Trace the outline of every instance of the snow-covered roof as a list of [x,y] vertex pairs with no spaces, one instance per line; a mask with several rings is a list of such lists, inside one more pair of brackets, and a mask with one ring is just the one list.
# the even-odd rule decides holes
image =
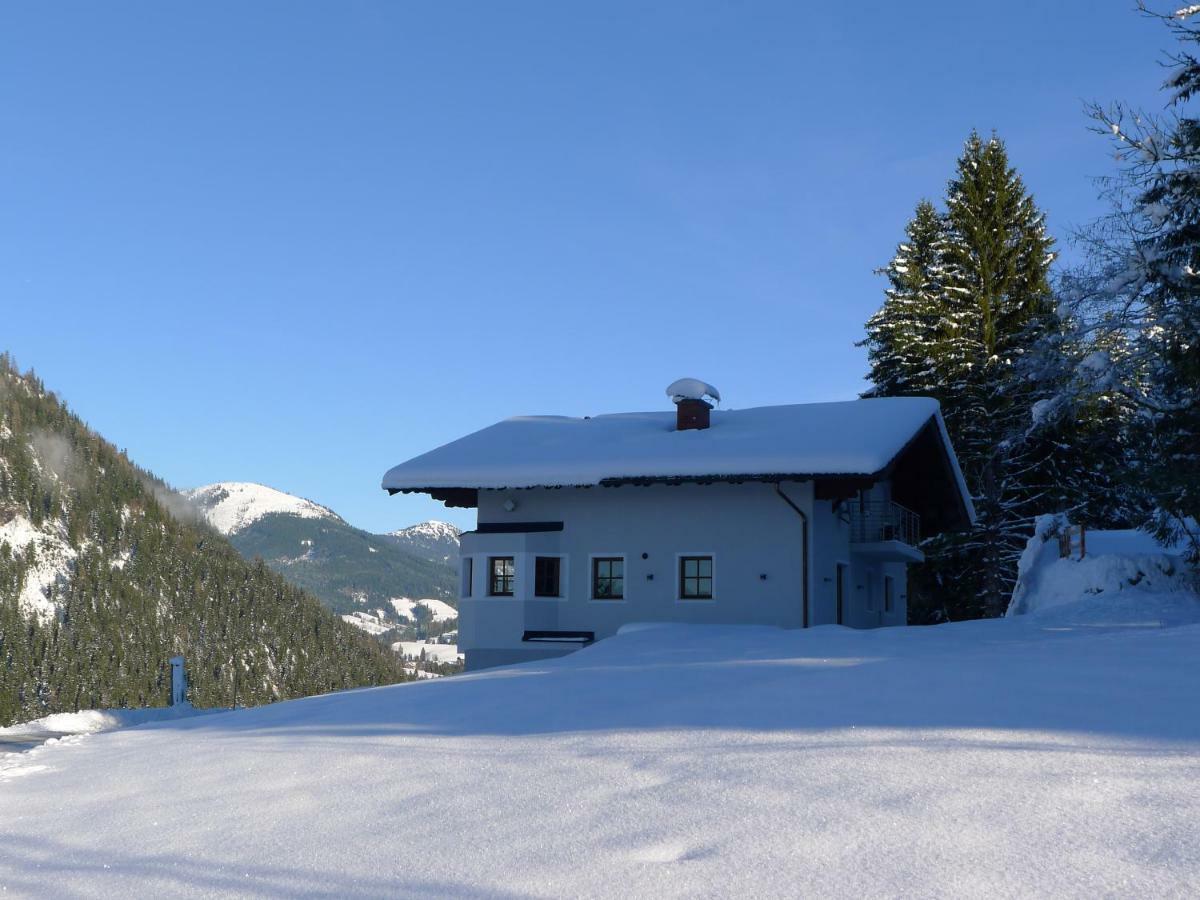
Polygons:
[[511,418],[464,437],[401,464],[387,471],[381,484],[385,490],[435,492],[439,489],[505,489],[601,485],[635,481],[874,475],[884,470],[923,429],[935,422],[967,510],[970,502],[939,414],[937,401],[925,397],[871,399],[712,411],[710,428],[677,431],[675,411],[628,413],[579,418],[558,416],[526,416]]

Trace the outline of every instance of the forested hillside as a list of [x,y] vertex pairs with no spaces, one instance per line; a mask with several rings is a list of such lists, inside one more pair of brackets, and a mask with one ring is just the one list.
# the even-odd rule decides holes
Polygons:
[[402,670],[390,654],[260,562],[247,562],[220,535],[194,516],[189,505],[81,422],[31,374],[21,375],[7,355],[0,357],[0,725],[77,708],[158,705],[168,701],[168,657],[179,653],[187,658],[192,703],[199,706],[263,703],[326,691],[402,680]]

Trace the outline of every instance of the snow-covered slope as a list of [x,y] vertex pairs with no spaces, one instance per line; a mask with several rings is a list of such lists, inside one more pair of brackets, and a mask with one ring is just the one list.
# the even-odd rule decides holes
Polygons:
[[445,562],[454,562],[457,558],[461,532],[458,528],[448,523],[435,520],[431,520],[388,533],[388,537],[401,546],[428,558],[439,559]]
[[67,589],[77,552],[67,539],[65,525],[60,519],[46,521],[39,529],[24,515],[17,514],[0,526],[0,547],[6,547],[11,556],[25,556],[32,549],[33,564],[29,567],[17,598],[18,606],[23,615],[34,618],[44,624],[50,621],[61,607],[62,593]]
[[157,895],[488,897],[620,896],[989,897],[1200,896],[1200,665],[1200,626],[1159,629],[1042,628],[1030,616],[996,621],[858,632],[833,626],[791,631],[749,627],[658,626],[632,630],[561,659],[394,687],[344,693],[92,736],[35,750],[0,765],[0,889],[12,894],[118,897]]
[[223,535],[232,535],[246,528],[265,516],[273,514],[285,514],[306,518],[324,518],[342,521],[332,510],[308,500],[288,494],[260,484],[244,482],[221,482],[181,492],[199,508],[209,523]]
[[415,621],[414,607],[423,606],[429,610],[431,620],[435,622],[442,622],[457,618],[458,614],[457,610],[444,601],[433,598],[426,598],[416,599],[404,597],[391,598],[390,603],[399,617],[408,621]]

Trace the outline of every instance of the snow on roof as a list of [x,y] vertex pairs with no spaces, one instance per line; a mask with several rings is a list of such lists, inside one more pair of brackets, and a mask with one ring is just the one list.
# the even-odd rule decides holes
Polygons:
[[517,488],[595,485],[612,480],[780,475],[871,475],[881,471],[930,420],[936,418],[944,438],[936,399],[905,397],[713,411],[710,428],[677,431],[675,411],[615,414],[591,417],[533,416],[510,418],[393,467],[383,477],[382,488],[399,492],[437,488]]

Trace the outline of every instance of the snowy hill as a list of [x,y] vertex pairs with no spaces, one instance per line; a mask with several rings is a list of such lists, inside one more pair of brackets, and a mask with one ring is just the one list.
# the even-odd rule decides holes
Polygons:
[[[631,630],[564,658],[413,684],[345,693],[71,739],[0,762],[0,803],[19,814],[0,817],[0,887],[18,895],[486,896],[529,897],[1196,896],[1200,891],[1200,717],[1192,714],[1200,688],[1200,628],[1044,628],[1020,618],[918,628],[854,631],[834,626],[792,631],[750,627],[662,626]],[[364,772],[388,773],[365,788]]]
[[431,520],[388,533],[396,543],[429,558],[439,558],[448,563],[457,561],[461,531],[451,524],[435,520]]
[[184,496],[199,508],[210,525],[226,536],[238,533],[268,515],[283,514],[304,518],[320,518],[344,521],[331,510],[313,502],[260,484],[244,482],[219,482],[181,492]]
[[426,523],[403,530],[412,536],[402,542],[392,535],[376,535],[353,527],[329,508],[257,483],[222,482],[183,492],[214,528],[222,532],[247,559],[261,557],[270,568],[316,595],[326,606],[363,631],[376,635],[404,626],[407,621],[393,612],[390,601],[397,597],[420,596],[449,599],[455,591],[455,570],[443,545],[452,535],[457,555],[457,529],[443,523]]

